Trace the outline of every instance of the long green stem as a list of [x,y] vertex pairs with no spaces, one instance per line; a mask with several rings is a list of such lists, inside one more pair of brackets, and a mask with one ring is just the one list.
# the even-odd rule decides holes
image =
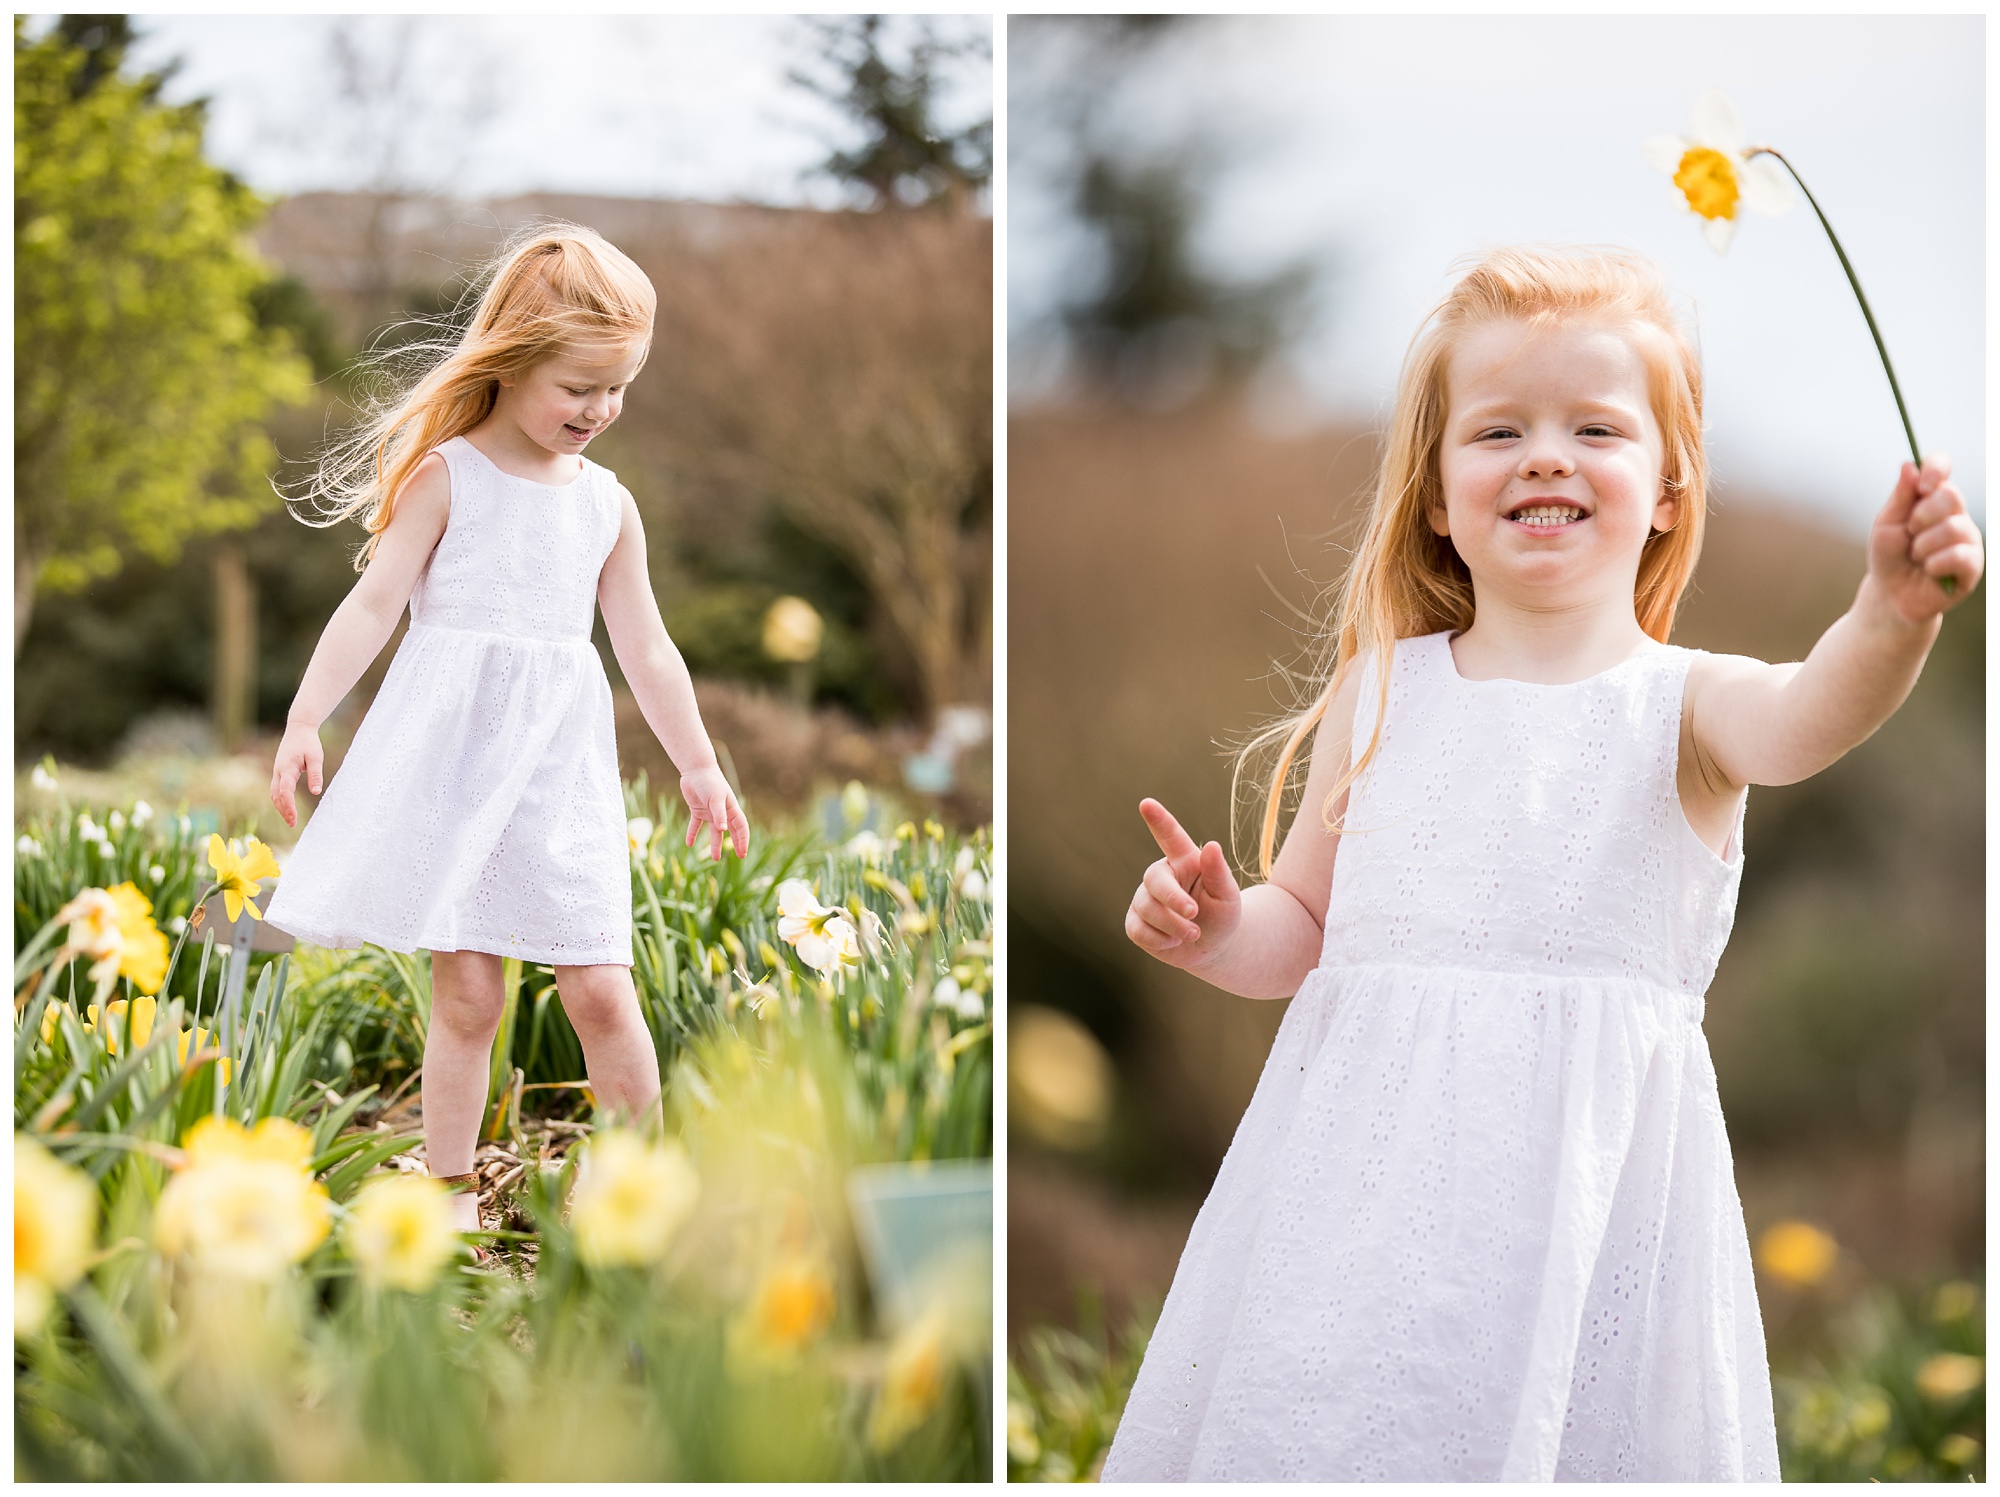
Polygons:
[[1887,349],[1859,280],[1831,224],[1791,163],[1778,151],[1766,145],[1749,148],[1746,156],[1769,155],[1780,162],[1791,175],[1815,213],[1827,235],[1856,296],[1886,373],[1899,412],[1915,465],[1921,470],[1922,458],[1912,424]]
[[[1904,399],[1885,344],[1858,278],[1830,222],[1794,167],[1782,153],[1767,145],[1749,148],[1745,156],[1768,155],[1779,161],[1797,184],[1824,229],[1854,292],[1887,376],[1911,452],[1913,466],[1921,472],[1923,461]],[[1956,592],[1956,577],[1947,575],[1937,579],[1939,587],[1948,596]]]

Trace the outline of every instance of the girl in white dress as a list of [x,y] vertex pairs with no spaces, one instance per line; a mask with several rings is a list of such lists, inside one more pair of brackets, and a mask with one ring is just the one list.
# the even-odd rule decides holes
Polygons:
[[[1475,264],[1437,308],[1406,358],[1373,510],[1336,608],[1324,688],[1306,711],[1272,729],[1278,764],[1262,795],[1261,884],[1239,891],[1217,842],[1198,847],[1157,801],[1140,806],[1163,851],[1133,897],[1125,928],[1139,947],[1229,992],[1293,999],[1254,1095],[1191,1234],[1102,1475],[1116,1479],[1778,1479],[1769,1374],[1741,1209],[1703,1031],[1703,998],[1734,914],[1746,785],[1791,783],[1824,768],[1879,727],[1910,690],[1947,609],[1968,597],[1984,566],[1980,540],[1941,457],[1903,469],[1875,523],[1856,601],[1799,665],[1703,654],[1665,643],[1700,547],[1706,494],[1698,364],[1655,271],[1632,255],[1501,250]],[[1272,860],[1281,793],[1310,734],[1301,812]]]
[[[434,1176],[466,1186],[487,1097],[488,1064],[503,1005],[502,958],[551,964],[600,1105],[633,1118],[654,1109],[659,1092],[657,1059],[632,986],[630,872],[609,685],[590,636],[597,606],[639,708],[678,768],[691,816],[688,843],[707,825],[712,855],[747,852],[747,825],[703,730],[685,665],[666,633],[648,580],[642,524],[631,494],[582,452],[615,418],[650,345],[656,295],[637,265],[591,230],[560,223],[526,231],[493,262],[463,338],[436,349],[432,367],[323,463],[314,489],[333,519],[359,513],[369,533],[360,580],[329,621],[302,679],[275,762],[271,799],[290,825],[299,773],[321,792],[320,725],[381,650],[408,604],[411,626],[336,775],[299,841],[267,910],[273,925],[315,945],[431,951],[433,999],[420,1086],[428,1166]],[[478,1226],[475,1197],[458,1201],[461,1225]]]

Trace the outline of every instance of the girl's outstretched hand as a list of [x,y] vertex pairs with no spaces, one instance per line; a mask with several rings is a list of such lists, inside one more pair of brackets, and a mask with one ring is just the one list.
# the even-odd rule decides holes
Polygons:
[[[1892,610],[1910,624],[1924,624],[1967,598],[1983,573],[1983,545],[1958,490],[1949,481],[1951,466],[1946,456],[1933,454],[1920,469],[1905,461],[1889,500],[1874,522],[1869,544],[1869,577]],[[1941,582],[1948,577],[1955,584],[1948,593]]]
[[726,839],[739,858],[747,856],[748,836],[747,819],[719,767],[712,766],[681,776],[680,787],[692,814],[684,845],[693,846],[701,828],[706,823],[710,833],[710,858],[719,860]]
[[1128,909],[1124,930],[1135,944],[1166,963],[1193,971],[1213,959],[1235,929],[1241,916],[1242,895],[1219,844],[1212,841],[1198,848],[1163,805],[1149,798],[1142,801],[1139,809],[1164,856],[1148,867]]
[[322,790],[322,749],[316,728],[288,723],[275,758],[270,799],[289,827],[296,825],[295,791],[300,772],[305,772],[309,790],[317,796]]

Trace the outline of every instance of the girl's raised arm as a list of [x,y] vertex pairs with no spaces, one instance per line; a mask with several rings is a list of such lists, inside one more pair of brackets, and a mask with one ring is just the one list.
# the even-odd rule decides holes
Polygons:
[[748,823],[721,770],[701,720],[685,662],[667,634],[649,579],[642,522],[632,495],[621,486],[622,521],[619,536],[601,571],[598,597],[613,651],[647,723],[681,773],[681,788],[692,814],[685,842],[691,846],[704,822],[710,827],[711,857],[719,857],[726,838],[740,858],[748,853]]
[[395,499],[388,525],[381,531],[367,568],[331,617],[316,646],[294,700],[274,765],[271,799],[289,826],[296,825],[295,791],[302,769],[315,796],[322,790],[322,753],[317,729],[379,653],[393,631],[449,520],[450,482],[446,460],[434,451],[423,460]]
[[[1908,696],[1940,627],[1942,614],[1967,598],[1983,572],[1982,542],[1957,489],[1949,483],[1949,460],[1934,455],[1919,472],[1908,462],[1871,531],[1867,569],[1852,607],[1827,630],[1803,663],[1774,665],[1735,656],[1700,657],[1690,669],[1684,706],[1685,744],[1681,789],[1692,819],[1700,801],[1729,802],[1748,784],[1789,784],[1819,772],[1872,734]],[[1948,577],[1955,583],[1949,595],[1940,584]]]

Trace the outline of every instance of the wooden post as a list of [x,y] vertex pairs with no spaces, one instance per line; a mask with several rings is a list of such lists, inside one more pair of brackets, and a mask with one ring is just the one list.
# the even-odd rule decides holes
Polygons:
[[221,752],[232,753],[254,722],[256,669],[255,590],[240,546],[226,542],[216,550],[214,565],[216,612],[213,703],[214,724]]

